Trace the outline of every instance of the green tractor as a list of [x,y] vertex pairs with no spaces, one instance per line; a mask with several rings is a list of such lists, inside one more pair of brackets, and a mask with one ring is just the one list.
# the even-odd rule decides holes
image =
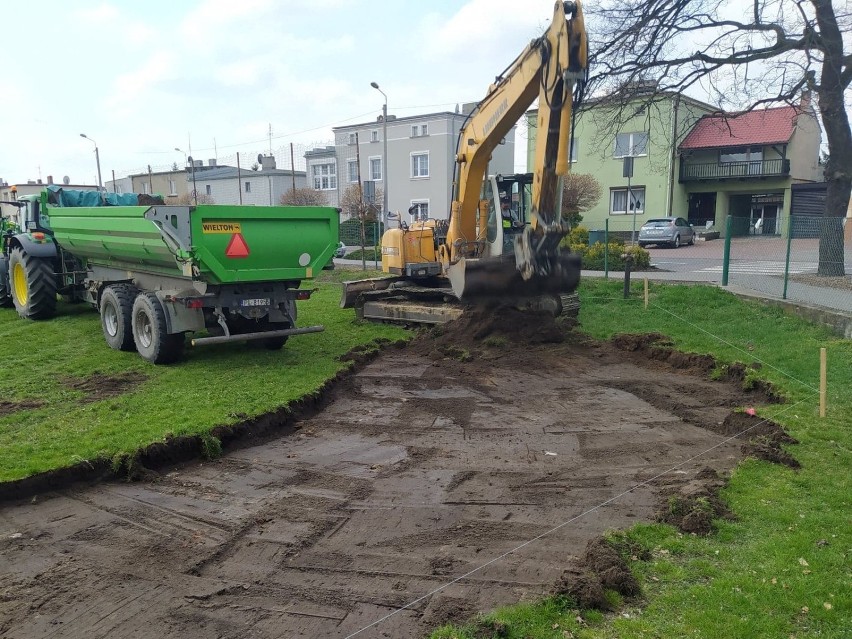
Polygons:
[[15,306],[21,316],[28,319],[46,319],[54,314],[56,307],[57,281],[55,264],[58,253],[52,238],[41,229],[36,218],[38,209],[38,196],[29,196],[14,202],[3,202],[18,207],[20,211],[19,216],[22,228],[5,218],[0,221],[2,236],[2,252],[0,256],[0,306],[7,307]]

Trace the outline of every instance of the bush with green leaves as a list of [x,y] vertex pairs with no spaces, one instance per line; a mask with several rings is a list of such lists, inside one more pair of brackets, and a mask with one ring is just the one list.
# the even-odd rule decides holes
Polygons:
[[636,245],[627,247],[622,239],[614,236],[609,237],[607,244],[597,242],[590,247],[588,243],[589,231],[585,227],[577,226],[562,241],[561,246],[581,255],[583,269],[601,271],[606,269],[613,270],[625,270],[625,256],[629,254],[632,258],[632,270],[647,269],[650,265],[650,253]]

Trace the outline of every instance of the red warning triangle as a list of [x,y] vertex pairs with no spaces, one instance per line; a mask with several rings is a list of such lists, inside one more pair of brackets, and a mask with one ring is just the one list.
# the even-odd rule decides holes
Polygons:
[[249,256],[250,251],[241,233],[234,233],[227,246],[225,253],[226,257],[233,258],[243,258]]

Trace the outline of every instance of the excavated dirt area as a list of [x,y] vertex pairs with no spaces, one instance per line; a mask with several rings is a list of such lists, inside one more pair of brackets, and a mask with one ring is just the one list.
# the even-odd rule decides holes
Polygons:
[[782,452],[783,432],[760,424],[750,441],[724,440],[753,424],[733,409],[769,401],[766,390],[741,391],[742,370],[731,367],[727,381],[709,381],[712,359],[673,353],[661,336],[627,336],[602,344],[544,318],[489,311],[423,336],[405,348],[390,348],[333,387],[323,409],[263,441],[229,445],[220,460],[160,468],[134,483],[106,482],[90,487],[74,485],[0,508],[0,638],[182,637],[418,637],[447,620],[462,620],[481,610],[561,590],[583,598],[601,585],[587,583],[590,566],[596,566],[630,593],[637,586],[628,573],[602,560],[596,540],[605,531],[661,517],[702,535],[713,521],[694,522],[689,500],[710,495],[745,453]]

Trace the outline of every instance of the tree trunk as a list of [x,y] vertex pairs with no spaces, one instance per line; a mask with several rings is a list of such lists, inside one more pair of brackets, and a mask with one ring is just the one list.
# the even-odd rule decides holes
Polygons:
[[826,208],[822,222],[820,237],[818,274],[828,276],[845,276],[842,219],[846,214],[852,185],[852,133],[844,99],[849,82],[846,72],[846,58],[844,54],[843,37],[835,15],[831,0],[812,0],[820,30],[820,37],[823,60],[818,91],[820,111],[829,149],[829,156],[825,171],[827,185]]
[[848,179],[837,179],[827,182],[826,208],[821,221],[819,249],[819,256],[818,275],[829,276],[845,276],[845,261],[844,246],[843,219],[847,210],[852,182]]

